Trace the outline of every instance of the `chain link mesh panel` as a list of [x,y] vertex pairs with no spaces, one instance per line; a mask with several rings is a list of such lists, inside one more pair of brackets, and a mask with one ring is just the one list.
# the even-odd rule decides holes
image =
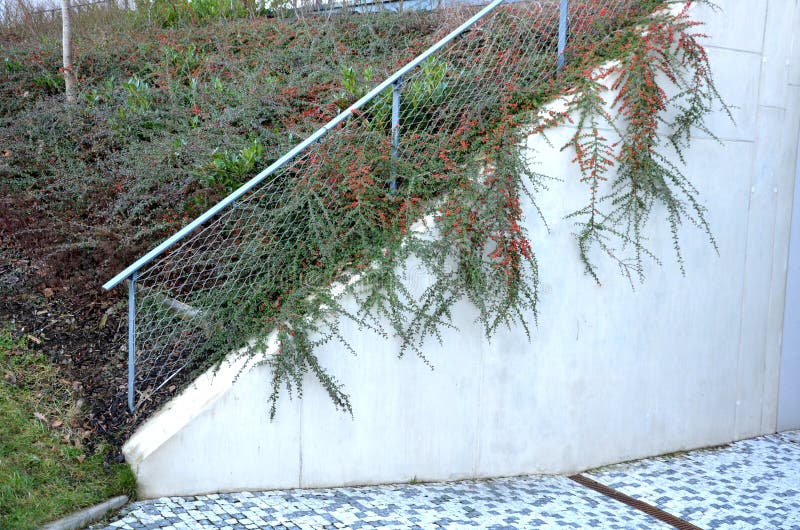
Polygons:
[[[352,267],[357,257],[342,252],[342,248],[356,249],[368,244],[372,233],[401,201],[391,196],[431,201],[439,193],[437,177],[451,165],[450,152],[469,150],[467,130],[513,105],[519,94],[532,93],[556,75],[559,7],[557,0],[504,2],[360,109],[357,113],[295,157],[182,242],[142,268],[137,276],[135,374],[136,403],[141,413],[164,401],[177,389],[176,378],[207,367],[211,359],[244,346],[242,336],[266,335],[275,325],[259,310],[280,303],[288,284],[294,296],[313,296],[314,289],[337,280],[329,268],[315,267],[319,262],[337,263],[339,271]],[[570,4],[570,41],[574,50],[583,39],[603,38],[604,24],[614,25],[637,5],[631,0],[573,0]],[[479,9],[471,6],[441,12],[451,29]],[[370,183],[382,183],[366,195],[353,189],[367,178]],[[393,90],[399,98],[398,123],[393,123]],[[346,216],[331,216],[336,211],[353,212]]]

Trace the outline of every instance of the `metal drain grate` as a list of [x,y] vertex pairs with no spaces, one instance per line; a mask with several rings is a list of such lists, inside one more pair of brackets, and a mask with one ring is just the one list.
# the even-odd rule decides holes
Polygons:
[[701,528],[660,509],[647,503],[629,496],[621,492],[580,474],[567,477],[584,486],[645,513],[655,518],[680,530],[702,530]]

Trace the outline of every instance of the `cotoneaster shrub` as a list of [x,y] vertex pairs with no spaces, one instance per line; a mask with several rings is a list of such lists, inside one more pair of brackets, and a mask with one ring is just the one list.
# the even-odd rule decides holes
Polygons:
[[[363,204],[377,209],[379,222],[367,225],[377,233],[345,250],[351,271],[358,270],[358,280],[344,291],[357,299],[360,311],[351,315],[326,288],[333,281],[347,281],[340,262],[326,268],[324,288],[309,299],[307,291],[281,293],[279,305],[267,310],[269,327],[278,331],[280,353],[267,361],[273,368],[272,415],[281,386],[301,391],[303,373],[314,372],[337,406],[350,411],[349,398],[336,380],[321,367],[313,351],[323,343],[338,339],[349,349],[338,330],[338,318],[353,319],[363,326],[402,338],[401,352],[410,350],[424,358],[423,341],[451,323],[450,307],[464,297],[478,309],[478,319],[489,338],[502,326],[520,325],[528,332],[537,310],[538,276],[534,248],[523,227],[520,199],[524,193],[535,201],[543,176],[532,173],[519,145],[527,135],[545,133],[549,128],[569,120],[577,124],[576,132],[564,148],[574,151],[575,163],[590,193],[587,206],[569,216],[576,219],[578,254],[588,274],[600,281],[589,251],[595,244],[617,263],[625,276],[644,278],[644,256],[660,261],[646,246],[643,233],[656,208],[665,208],[678,263],[683,271],[678,230],[682,223],[693,224],[706,234],[713,249],[717,248],[698,193],[680,167],[694,128],[711,134],[703,120],[714,109],[728,110],[716,89],[697,23],[689,17],[690,2],[654,2],[643,12],[642,5],[614,13],[603,8],[601,2],[588,2],[597,10],[575,29],[566,71],[532,93],[523,83],[508,87],[494,107],[477,119],[431,136],[412,134],[411,141],[421,153],[408,159],[434,161],[432,168],[409,167],[409,181],[395,194],[387,194],[385,180],[373,178],[381,172],[371,166],[350,190],[360,190],[349,204],[329,211],[334,219]],[[420,297],[405,287],[405,263],[412,258],[435,279]],[[408,225],[433,214],[439,237],[416,234]],[[568,102],[565,112],[537,114],[542,101],[564,96]],[[367,109],[365,119],[385,123],[385,97]],[[441,178],[424,180],[423,189],[415,189],[412,176],[421,173]],[[612,142],[603,136],[600,125],[613,128],[621,139]],[[602,95],[609,90],[617,94],[608,108]],[[387,147],[383,145],[366,160],[379,160]],[[606,184],[611,168],[617,169],[614,181]],[[666,141],[659,134],[659,126],[667,127]],[[385,330],[381,318],[391,324]]]
[[[389,160],[388,99],[378,98],[352,119],[355,136],[343,128],[317,152],[311,175],[287,173],[273,191],[281,200],[260,213],[275,227],[291,227],[237,257],[241,270],[257,270],[272,256],[280,256],[279,273],[255,282],[251,276],[231,277],[224,292],[179,293],[204,310],[204,322],[188,332],[201,337],[188,365],[199,371],[255,338],[276,330],[281,351],[267,360],[272,368],[272,414],[281,388],[301,391],[304,374],[314,373],[339,408],[350,410],[348,395],[314,355],[321,343],[341,339],[337,322],[343,317],[402,340],[402,348],[424,357],[423,340],[450,324],[450,307],[462,297],[474,303],[487,335],[514,323],[529,329],[536,316],[538,276],[534,248],[522,224],[521,194],[534,198],[542,180],[521,155],[520,139],[571,119],[579,126],[568,146],[589,192],[589,205],[573,214],[578,226],[578,254],[588,273],[600,281],[588,251],[596,245],[624,266],[625,274],[643,274],[642,259],[650,255],[641,235],[655,207],[665,206],[680,264],[679,225],[687,221],[699,226],[714,243],[698,194],[664,148],[676,148],[678,161],[694,127],[705,129],[703,118],[719,103],[706,56],[687,10],[668,11],[669,2],[631,2],[612,12],[601,1],[586,0],[581,24],[574,26],[565,71],[532,69],[496,90],[478,86],[483,99],[459,101],[447,79],[449,65],[440,58],[429,61],[409,89],[402,157]],[[58,49],[49,39],[10,48],[3,72],[0,138],[4,196],[0,227],[37,253],[65,283],[77,278],[94,287],[268,164],[364,92],[370,80],[379,79],[436,40],[442,23],[438,13],[339,15],[317,25],[303,20],[182,18],[169,28],[138,22],[127,35],[86,35],[76,40],[81,104],[65,109],[51,86],[36,79],[58,67]],[[477,113],[435,129],[429,102],[475,106]],[[436,281],[420,296],[405,288],[403,264],[413,257]],[[542,103],[568,95],[568,111],[538,118]],[[666,147],[656,131],[670,108],[678,110]],[[432,218],[439,237],[431,238],[412,229],[415,222]],[[619,93],[610,110],[601,103],[605,83]],[[360,309],[354,315],[341,305],[342,294],[355,295]],[[599,132],[602,125],[614,127],[622,140],[610,142]],[[144,305],[166,323],[179,318]],[[543,33],[535,37],[550,46],[557,36]],[[605,182],[613,166],[618,174],[609,187]],[[331,285],[350,285],[343,293],[334,294]],[[620,252],[634,250],[633,266]],[[399,186],[393,193],[387,184],[394,178]]]

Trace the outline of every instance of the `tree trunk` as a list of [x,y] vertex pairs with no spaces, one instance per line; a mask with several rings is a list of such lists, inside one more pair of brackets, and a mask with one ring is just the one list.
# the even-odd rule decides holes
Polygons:
[[67,103],[72,104],[76,102],[75,90],[76,86],[76,77],[73,70],[72,47],[71,37],[72,29],[70,15],[70,4],[69,0],[61,0],[62,10],[62,45],[63,67],[63,72],[65,83],[65,93]]

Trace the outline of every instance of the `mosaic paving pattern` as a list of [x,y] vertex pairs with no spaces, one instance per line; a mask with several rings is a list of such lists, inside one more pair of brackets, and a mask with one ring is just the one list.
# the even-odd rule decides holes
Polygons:
[[[402,529],[471,528],[494,529],[564,528],[573,529],[670,529],[668,525],[562,477],[533,477],[450,483],[226,494],[144,501],[131,504],[110,525],[93,527],[116,529],[354,529],[363,528]],[[800,530],[800,430],[736,443],[729,446],[611,466],[588,474],[591,478],[706,529]]]
[[163,499],[134,503],[108,528],[135,529],[192,529],[196,528],[251,529],[273,528],[282,529],[354,529],[363,528],[400,529],[477,528],[486,529],[559,528],[648,529],[671,528],[639,512],[585,488],[563,477],[526,477],[522,478],[416,485],[401,485],[313,490],[295,490]]
[[684,454],[650,459],[607,467],[587,475],[600,482],[633,497],[649,503],[698,526],[708,529],[743,529],[800,530],[800,431],[786,433],[738,442],[722,448],[696,451]]

